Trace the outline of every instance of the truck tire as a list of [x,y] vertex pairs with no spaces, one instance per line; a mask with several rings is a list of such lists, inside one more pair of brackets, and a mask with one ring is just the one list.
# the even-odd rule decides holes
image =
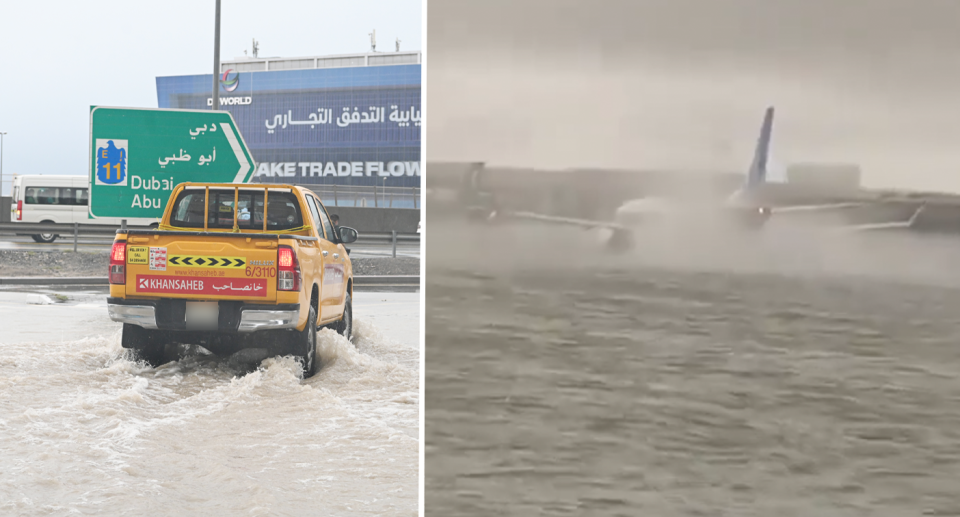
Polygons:
[[352,331],[353,327],[352,320],[352,298],[349,292],[346,295],[343,316],[341,320],[335,324],[335,330],[349,341],[352,341]]
[[311,304],[307,323],[303,331],[299,332],[296,355],[302,367],[304,380],[311,377],[317,372],[316,350],[317,328],[317,317],[316,310]]
[[122,330],[121,344],[123,348],[127,349],[129,359],[134,362],[143,362],[150,366],[155,368],[164,364],[165,352],[166,348],[165,343],[158,341],[152,332],[139,326],[125,323]]

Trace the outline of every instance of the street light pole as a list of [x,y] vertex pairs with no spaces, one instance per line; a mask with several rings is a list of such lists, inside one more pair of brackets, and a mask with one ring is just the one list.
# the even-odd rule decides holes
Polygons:
[[212,101],[212,110],[219,110],[219,86],[220,64],[220,22],[221,0],[216,0],[215,31],[214,54],[213,88]]

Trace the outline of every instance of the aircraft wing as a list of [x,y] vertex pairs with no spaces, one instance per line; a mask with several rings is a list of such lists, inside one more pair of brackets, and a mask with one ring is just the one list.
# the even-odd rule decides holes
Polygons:
[[905,221],[900,221],[880,223],[873,223],[856,225],[844,226],[837,228],[838,231],[850,232],[871,231],[876,231],[902,229],[908,229],[912,227],[917,219],[927,206],[924,204],[919,207],[909,219]]
[[907,229],[911,227],[912,223],[908,221],[900,221],[898,222],[879,223],[856,225],[839,227],[838,231],[856,232],[865,231],[892,230],[893,229]]
[[847,202],[843,203],[826,204],[812,205],[800,205],[771,207],[770,210],[773,214],[781,213],[804,212],[808,212],[824,210],[832,210],[854,208],[864,206],[864,203],[858,202]]
[[601,221],[555,216],[551,216],[529,212],[510,212],[507,217],[538,221],[547,223],[580,227],[585,229],[606,228],[616,230],[627,230],[627,227],[617,223],[609,221]]

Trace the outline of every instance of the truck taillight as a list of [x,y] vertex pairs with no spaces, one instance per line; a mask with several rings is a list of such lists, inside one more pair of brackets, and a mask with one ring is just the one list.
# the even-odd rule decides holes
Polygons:
[[277,261],[278,279],[277,289],[281,291],[299,291],[301,282],[301,273],[298,260],[293,248],[289,246],[281,245],[278,249],[278,257]]
[[110,257],[109,274],[109,284],[125,284],[125,265],[126,243],[122,241],[113,243]]
[[23,201],[18,199],[16,213],[17,219],[18,221],[22,221],[22,215]]

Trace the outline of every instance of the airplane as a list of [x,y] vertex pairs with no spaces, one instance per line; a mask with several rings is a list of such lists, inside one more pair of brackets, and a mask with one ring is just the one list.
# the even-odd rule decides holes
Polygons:
[[[633,247],[633,230],[637,227],[653,221],[675,218],[685,218],[697,224],[714,223],[734,223],[736,228],[751,230],[760,230],[774,214],[782,214],[840,210],[864,206],[863,202],[854,201],[822,204],[774,206],[765,199],[764,192],[771,193],[771,183],[766,180],[774,115],[774,106],[766,109],[752,162],[741,187],[720,203],[707,203],[669,198],[647,197],[629,200],[617,208],[612,221],[592,220],[548,215],[525,211],[500,210],[491,194],[479,192],[474,193],[479,202],[472,204],[468,209],[475,219],[484,219],[490,223],[512,219],[536,221],[553,224],[576,226],[587,230],[605,229],[610,236],[604,241],[609,250],[621,252]],[[909,220],[902,221],[835,227],[843,231],[858,231],[903,229],[911,227],[924,209],[923,204]]]

